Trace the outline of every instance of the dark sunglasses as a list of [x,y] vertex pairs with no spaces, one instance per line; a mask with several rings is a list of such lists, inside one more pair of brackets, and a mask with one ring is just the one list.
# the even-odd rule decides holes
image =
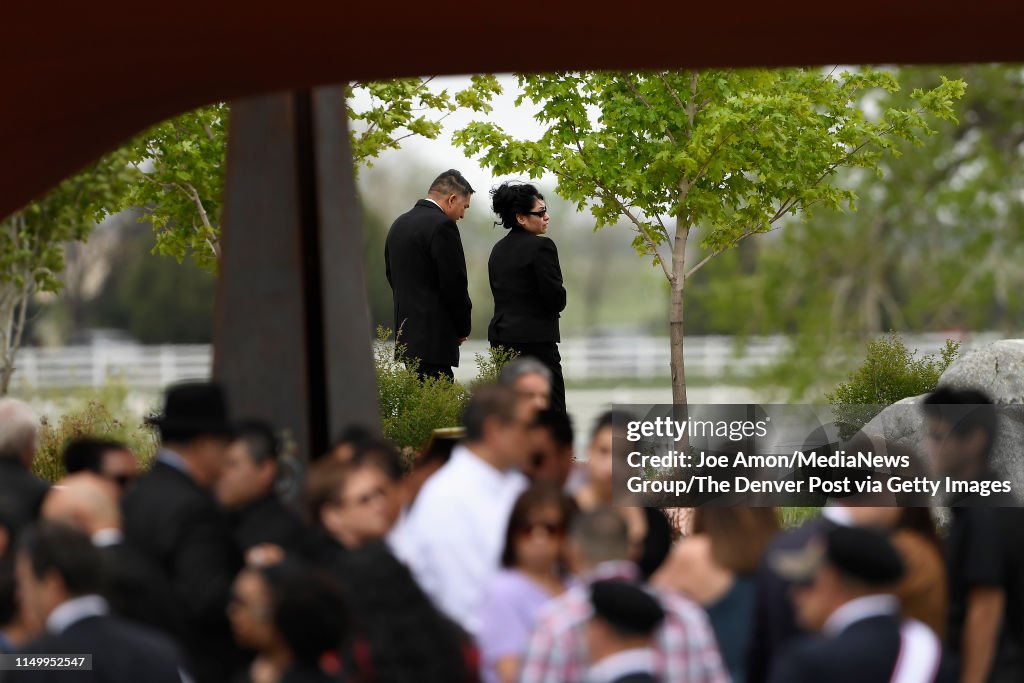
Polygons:
[[541,522],[523,523],[518,526],[518,533],[523,536],[531,536],[537,528],[542,528],[546,531],[548,535],[555,536],[559,536],[563,535],[565,530],[564,525],[560,523]]
[[539,217],[543,217],[547,214],[548,210],[545,206],[544,208],[540,209],[541,210],[526,212],[525,216],[526,215],[530,215]]
[[137,477],[128,475],[118,475],[110,478],[120,489],[126,489],[136,481]]

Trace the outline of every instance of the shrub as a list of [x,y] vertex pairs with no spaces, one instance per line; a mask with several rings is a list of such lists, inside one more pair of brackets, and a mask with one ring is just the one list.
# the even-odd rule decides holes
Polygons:
[[948,340],[937,356],[931,355],[916,358],[917,351],[910,351],[896,334],[891,334],[867,343],[865,362],[849,376],[847,380],[825,396],[832,406],[836,421],[842,425],[841,434],[846,439],[873,418],[885,407],[905,398],[920,395],[934,390],[942,373],[958,357],[960,348],[959,343]]
[[384,435],[405,451],[419,449],[425,445],[434,429],[460,425],[463,410],[473,387],[495,380],[503,367],[515,354],[503,349],[492,349],[487,356],[477,354],[478,377],[470,384],[470,388],[446,378],[429,378],[423,381],[417,376],[418,361],[405,357],[405,345],[397,341],[393,347],[388,342],[392,330],[378,326],[374,355],[376,375],[378,383],[382,430]]
[[141,467],[146,468],[153,461],[157,446],[157,436],[155,431],[141,420],[133,411],[126,407],[127,390],[123,386],[111,384],[96,393],[90,392],[85,398],[74,400],[57,420],[44,418],[40,434],[39,446],[32,470],[39,476],[51,482],[59,480],[66,475],[62,458],[63,449],[67,442],[73,439],[88,436],[117,440],[127,444],[139,459]]

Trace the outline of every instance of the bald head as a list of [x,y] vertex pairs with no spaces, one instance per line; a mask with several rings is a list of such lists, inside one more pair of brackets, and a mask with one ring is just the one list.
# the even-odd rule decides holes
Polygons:
[[79,473],[66,478],[53,487],[46,497],[41,510],[41,515],[44,519],[66,523],[91,535],[103,529],[121,529],[121,519],[116,486],[99,476],[91,473]]
[[20,461],[26,468],[30,468],[36,452],[40,427],[40,418],[28,405],[14,398],[0,398],[0,458]]

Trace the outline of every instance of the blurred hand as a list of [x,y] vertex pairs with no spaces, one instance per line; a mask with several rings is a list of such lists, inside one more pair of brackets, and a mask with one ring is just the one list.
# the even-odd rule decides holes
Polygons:
[[458,344],[461,346],[468,338],[469,337],[463,337],[458,340]]
[[284,558],[284,550],[279,546],[275,544],[265,543],[253,547],[248,550],[245,555],[245,561],[248,566],[257,567],[268,566],[280,563]]

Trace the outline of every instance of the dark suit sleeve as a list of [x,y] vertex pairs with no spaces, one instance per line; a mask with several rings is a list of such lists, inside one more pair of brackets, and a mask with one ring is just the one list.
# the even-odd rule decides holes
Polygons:
[[544,238],[537,240],[540,244],[534,259],[534,266],[541,302],[551,313],[560,313],[566,307],[566,292],[563,283],[556,246],[552,240]]
[[768,683],[798,683],[816,681],[825,679],[817,679],[810,673],[812,662],[803,648],[800,644],[776,659],[768,679]]
[[209,505],[197,506],[190,511],[189,518],[180,528],[184,529],[174,556],[171,574],[174,579],[174,593],[180,600],[189,622],[218,623],[226,619],[225,613],[228,595],[235,567],[231,549],[232,544],[225,522],[211,500]]
[[392,280],[390,267],[389,250],[389,245],[387,241],[385,243],[384,255],[385,267],[385,272],[387,280],[389,284],[393,289],[394,286]]
[[451,317],[459,337],[468,337],[471,329],[471,315],[472,305],[468,292],[468,279],[464,252],[462,243],[456,225],[449,221],[439,226],[430,242],[431,257],[435,264],[438,272],[441,302]]

